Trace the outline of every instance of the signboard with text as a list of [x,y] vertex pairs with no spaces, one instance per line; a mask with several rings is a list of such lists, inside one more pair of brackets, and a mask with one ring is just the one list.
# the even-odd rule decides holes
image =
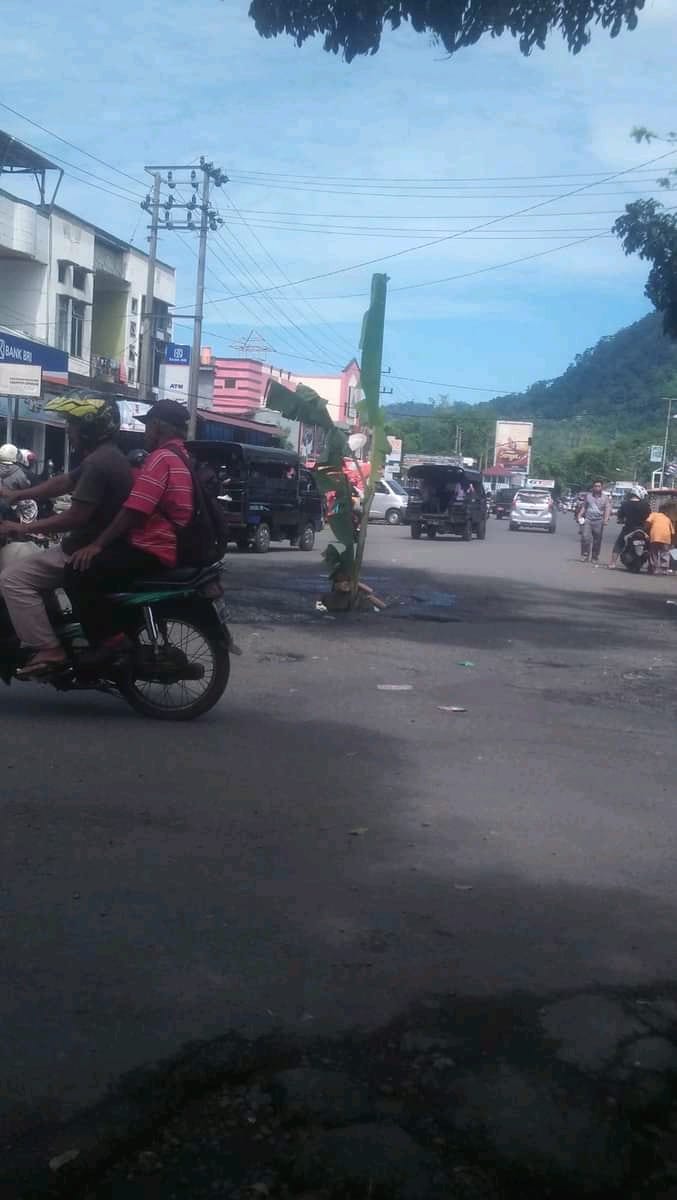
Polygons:
[[160,399],[172,399],[184,404],[188,403],[188,395],[190,368],[188,364],[163,362],[160,366],[158,394]]
[[189,345],[184,345],[172,343],[168,343],[165,348],[165,362],[170,364],[186,366],[190,366],[191,348]]
[[[0,330],[0,368],[32,368],[41,370],[43,381],[58,384],[68,384],[68,356],[66,352],[45,344],[26,339]],[[25,392],[13,392],[9,394],[28,394]]]
[[529,477],[526,481],[526,488],[548,490],[554,489],[555,485],[555,479],[541,479]]
[[650,447],[650,462],[655,463],[659,463],[662,461],[663,453],[663,447],[659,444],[655,444]]
[[30,398],[39,398],[41,394],[42,382],[42,369],[39,365],[21,364],[0,361],[0,395]]

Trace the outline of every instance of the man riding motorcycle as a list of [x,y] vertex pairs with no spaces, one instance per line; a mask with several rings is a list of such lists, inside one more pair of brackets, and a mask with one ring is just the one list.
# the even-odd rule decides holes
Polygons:
[[635,484],[620,504],[617,516],[618,523],[622,526],[614,544],[608,569],[615,569],[628,535],[640,529],[644,530],[644,524],[651,511],[646,489],[641,484]]
[[16,536],[17,530],[25,536],[64,534],[61,544],[46,551],[40,551],[0,573],[0,588],[17,636],[35,652],[18,675],[24,678],[36,678],[47,675],[65,663],[65,652],[54,632],[46,610],[43,594],[63,585],[65,567],[76,551],[90,544],[111,522],[126,500],[132,486],[132,473],[128,461],[113,440],[121,425],[118,406],[112,399],[85,392],[56,398],[45,405],[46,411],[65,415],[69,438],[76,453],[82,456],[82,464],[73,470],[26,489],[10,492],[0,488],[0,499],[36,500],[72,495],[71,506],[67,511],[20,527],[0,521],[0,537]]
[[115,627],[116,608],[107,595],[113,583],[118,587],[141,574],[161,575],[178,563],[178,531],[188,528],[194,509],[193,483],[185,445],[189,414],[185,406],[170,399],[161,399],[140,419],[146,426],[145,446],[149,453],[136,472],[129,495],[111,523],[75,553],[66,571],[66,590],[93,649],[82,661],[99,666],[110,656],[125,652],[129,647],[124,631]]

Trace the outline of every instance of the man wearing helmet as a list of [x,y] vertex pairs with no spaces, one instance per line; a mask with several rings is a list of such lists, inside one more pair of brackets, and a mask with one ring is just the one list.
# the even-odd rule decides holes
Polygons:
[[[26,489],[10,492],[0,486],[0,499],[35,500],[71,495],[72,503],[67,511],[20,528],[27,534],[64,535],[60,545],[34,555],[0,573],[0,588],[17,635],[23,644],[33,649],[33,655],[20,675],[27,678],[42,676],[65,662],[65,655],[51,625],[42,595],[62,585],[66,566],[75,552],[95,540],[98,534],[108,527],[128,496],[132,483],[132,473],[127,459],[113,441],[120,427],[119,410],[114,400],[86,393],[58,397],[46,405],[46,411],[59,413],[65,417],[70,441],[82,462],[76,469]],[[0,521],[0,536],[16,535],[17,526]]]
[[622,527],[614,544],[608,569],[615,569],[620,555],[623,549],[627,535],[638,529],[643,529],[651,510],[646,488],[636,483],[625,496],[619,507],[617,517],[619,523]]
[[31,482],[26,473],[20,461],[20,452],[14,444],[6,443],[0,447],[0,486],[5,490],[15,491],[19,489],[25,489],[29,487]]

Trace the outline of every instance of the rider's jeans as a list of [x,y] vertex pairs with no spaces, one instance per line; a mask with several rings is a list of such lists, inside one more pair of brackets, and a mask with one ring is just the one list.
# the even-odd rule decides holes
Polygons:
[[41,593],[52,591],[63,584],[65,566],[69,560],[59,545],[46,551],[38,551],[32,556],[3,571],[0,577],[0,588],[16,633],[23,644],[35,649],[50,649],[59,647],[59,641],[51,625]]

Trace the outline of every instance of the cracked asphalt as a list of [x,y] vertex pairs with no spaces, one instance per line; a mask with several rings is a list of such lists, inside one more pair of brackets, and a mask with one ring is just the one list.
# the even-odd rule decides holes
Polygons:
[[235,638],[243,649],[220,707],[193,726],[170,728],[142,720],[111,698],[89,694],[61,697],[36,685],[3,691],[1,939],[3,1053],[0,1104],[5,1141],[94,1103],[123,1072],[179,1051],[188,1041],[236,1030],[250,1037],[276,1029],[315,1036],[378,1027],[433,993],[485,999],[502,993],[549,994],[564,990],[639,988],[675,980],[674,678],[677,665],[677,578],[651,579],[579,565],[574,523],[564,514],[557,536],[509,533],[506,523],[491,521],[487,542],[411,541],[406,528],[371,528],[366,576],[391,603],[387,612],[332,620],[313,611],[322,583],[320,555],[275,548],[269,556],[231,555],[227,575]]

